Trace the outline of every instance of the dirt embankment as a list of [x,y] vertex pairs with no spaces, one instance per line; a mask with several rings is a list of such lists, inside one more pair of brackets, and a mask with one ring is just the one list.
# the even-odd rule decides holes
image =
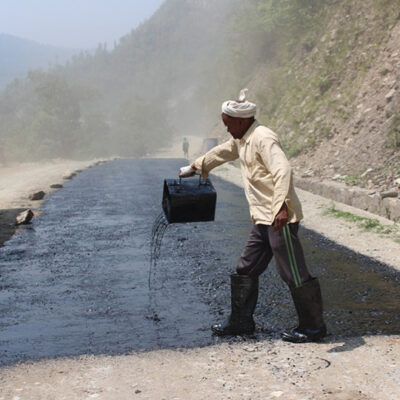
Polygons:
[[[353,1],[337,2],[331,9],[321,32],[310,32],[310,43],[299,41],[299,45],[308,45],[308,50],[302,49],[290,60],[283,59],[278,67],[264,62],[245,84],[249,89],[249,100],[256,102],[259,110],[257,118],[279,134],[297,175],[324,180],[331,180],[365,188],[373,194],[399,187],[400,173],[400,27],[397,5],[390,1],[367,0],[362,2]],[[223,139],[228,138],[222,125],[218,123],[212,134]]]

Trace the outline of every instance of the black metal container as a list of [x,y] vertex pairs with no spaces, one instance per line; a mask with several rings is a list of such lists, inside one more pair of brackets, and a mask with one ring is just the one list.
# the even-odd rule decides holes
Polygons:
[[209,179],[185,178],[186,179],[165,179],[163,192],[162,207],[169,223],[188,222],[213,221],[215,217],[216,197],[216,191]]

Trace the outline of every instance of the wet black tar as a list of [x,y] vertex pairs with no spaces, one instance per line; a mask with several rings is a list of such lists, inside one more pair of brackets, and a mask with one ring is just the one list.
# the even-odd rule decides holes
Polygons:
[[[234,269],[251,227],[247,205],[242,189],[216,178],[212,179],[218,193],[216,218],[214,222],[170,225],[165,233],[158,262],[151,272],[149,284],[151,230],[155,219],[160,214],[163,178],[175,177],[184,160],[145,159],[141,160],[119,160],[84,171],[47,199],[43,207],[44,214],[22,230],[0,249],[0,364],[5,365],[27,360],[89,354],[119,354],[156,349],[206,346],[214,342],[209,325],[229,315],[229,275]],[[320,278],[326,309],[326,319],[331,336],[326,339],[335,342],[348,335],[388,334],[400,332],[399,301],[399,273],[337,245],[310,231],[303,230],[302,239],[310,270]],[[260,296],[256,314],[258,340],[274,340],[282,329],[296,323],[294,309],[287,289],[276,273],[273,262],[260,281]]]

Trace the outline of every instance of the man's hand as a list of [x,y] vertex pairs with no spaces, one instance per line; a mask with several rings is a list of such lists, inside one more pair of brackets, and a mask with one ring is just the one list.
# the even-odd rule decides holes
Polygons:
[[273,224],[274,230],[275,232],[278,231],[287,224],[288,218],[288,209],[286,204],[285,201],[282,205],[282,206],[275,218]]
[[191,165],[180,168],[180,170],[178,176],[181,178],[190,177],[195,175],[196,171],[196,169],[193,164]]

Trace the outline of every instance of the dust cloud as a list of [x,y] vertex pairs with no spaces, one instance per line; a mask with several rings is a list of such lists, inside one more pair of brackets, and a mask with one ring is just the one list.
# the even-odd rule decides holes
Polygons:
[[225,62],[228,52],[228,32],[223,28],[225,19],[233,16],[232,7],[226,7],[228,0],[220,0],[210,3],[186,0],[166,0],[151,18],[116,41],[113,46],[99,44],[95,50],[78,52],[64,63],[55,63],[45,68],[32,69],[26,75],[11,82],[0,93],[0,157],[9,162],[36,161],[60,158],[83,160],[99,157],[139,157],[148,155],[168,146],[175,140],[184,136],[206,136],[213,127],[219,115],[219,108],[226,95],[231,73]]

